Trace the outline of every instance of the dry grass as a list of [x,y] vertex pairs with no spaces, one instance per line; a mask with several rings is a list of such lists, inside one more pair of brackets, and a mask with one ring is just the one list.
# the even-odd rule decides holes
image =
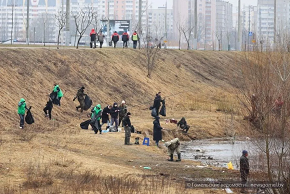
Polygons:
[[[138,62],[139,51],[128,49],[97,49],[93,50],[85,49],[62,49],[58,50],[42,48],[0,48],[0,54],[1,58],[0,63],[0,93],[1,123],[0,134],[0,162],[3,166],[1,170],[8,168],[11,170],[0,173],[0,188],[6,188],[7,193],[19,192],[18,184],[27,190],[34,189],[35,193],[77,193],[72,188],[84,193],[86,188],[94,189],[94,183],[104,193],[116,193],[107,186],[117,184],[116,189],[129,189],[132,193],[147,189],[150,194],[157,187],[164,188],[165,193],[180,193],[184,190],[169,179],[149,178],[143,182],[135,175],[166,173],[171,175],[175,173],[172,169],[176,169],[185,174],[190,173],[183,169],[184,165],[177,166],[173,163],[167,164],[165,150],[156,148],[150,135],[151,146],[138,146],[124,147],[124,133],[111,133],[96,135],[90,130],[86,131],[79,128],[79,123],[87,119],[86,113],[81,113],[74,110],[77,103],[72,101],[78,88],[84,85],[94,104],[100,103],[103,107],[110,103],[126,100],[129,110],[132,114],[132,123],[139,131],[152,133],[152,120],[148,107],[152,104],[156,92],[161,91],[167,102],[167,117],[161,119],[161,125],[165,128],[164,139],[168,140],[176,136],[184,140],[189,140],[193,137],[201,138],[230,136],[233,132],[228,126],[235,126],[235,133],[242,133],[239,124],[239,114],[233,93],[233,83],[237,78],[235,63],[239,59],[238,55],[232,52],[208,52],[165,50],[161,60],[153,71],[151,80],[146,77],[146,68]],[[55,106],[52,111],[52,121],[45,118],[42,110],[46,104],[47,96],[51,91],[54,83],[58,83],[64,93],[61,107]],[[19,130],[18,126],[17,103],[22,96],[26,99],[27,105],[33,107],[31,111],[36,119],[34,125],[25,125],[25,130]],[[188,136],[183,134],[176,130],[176,125],[170,124],[166,125],[164,119],[174,118],[179,120],[182,116],[186,117],[191,128]],[[138,166],[150,166],[154,168],[149,172]],[[132,134],[131,143],[136,136],[143,140],[143,135]],[[141,184],[134,191],[132,185]],[[234,121],[228,117],[234,112]],[[34,162],[41,159],[40,165]],[[125,175],[134,174],[133,178]],[[97,174],[101,169],[103,174]]]

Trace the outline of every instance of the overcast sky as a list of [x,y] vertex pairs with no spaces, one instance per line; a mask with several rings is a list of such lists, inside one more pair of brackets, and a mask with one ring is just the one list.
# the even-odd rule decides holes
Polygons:
[[[166,0],[149,0],[149,3],[152,3],[153,8],[155,8],[160,7],[165,5]],[[244,3],[246,5],[257,5],[257,0],[241,0],[241,4],[243,7]],[[235,6],[239,5],[238,4],[238,0],[224,0],[229,2],[231,3]],[[172,4],[173,0],[167,0],[168,4],[168,8],[172,8]],[[235,10],[234,8],[233,11]]]

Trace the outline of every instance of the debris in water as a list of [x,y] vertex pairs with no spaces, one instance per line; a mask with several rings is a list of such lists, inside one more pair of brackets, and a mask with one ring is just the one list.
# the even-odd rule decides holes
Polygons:
[[144,169],[149,169],[150,170],[152,168],[148,167],[144,167]]
[[226,193],[235,193],[229,188],[225,188]]

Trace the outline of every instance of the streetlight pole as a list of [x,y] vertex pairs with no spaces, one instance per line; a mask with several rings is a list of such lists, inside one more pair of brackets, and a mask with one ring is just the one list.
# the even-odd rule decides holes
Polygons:
[[66,0],[66,46],[69,46],[70,38],[70,0]]
[[195,25],[194,28],[194,44],[193,45],[195,50],[197,50],[197,0],[195,0],[194,11],[194,21]]
[[242,48],[241,44],[242,42],[241,38],[242,40],[241,25],[241,2],[242,1],[238,0],[238,50],[241,51],[241,46]]
[[141,19],[142,21],[142,0],[139,0],[139,25],[138,23],[139,27],[139,33],[138,31],[139,37],[139,41],[138,39],[139,45],[139,50],[141,48],[140,44],[141,40],[140,42],[141,32],[142,27],[141,29],[142,22]]
[[110,17],[109,11],[110,12],[109,8],[110,4],[110,1],[108,0],[108,15],[107,30],[107,46],[109,46],[110,36],[109,31],[110,33],[110,23],[109,25],[110,22],[109,16]]
[[27,3],[27,19],[26,34],[26,44],[29,45],[29,6],[30,8],[29,3],[31,1],[28,0]]

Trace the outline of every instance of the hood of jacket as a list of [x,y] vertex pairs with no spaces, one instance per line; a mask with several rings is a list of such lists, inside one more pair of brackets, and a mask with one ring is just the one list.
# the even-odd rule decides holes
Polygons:
[[101,109],[101,105],[99,103],[96,107],[99,109]]
[[95,34],[95,29],[92,29],[90,33],[91,34]]
[[22,98],[20,99],[20,103],[23,102],[25,102],[25,100],[26,99]]

